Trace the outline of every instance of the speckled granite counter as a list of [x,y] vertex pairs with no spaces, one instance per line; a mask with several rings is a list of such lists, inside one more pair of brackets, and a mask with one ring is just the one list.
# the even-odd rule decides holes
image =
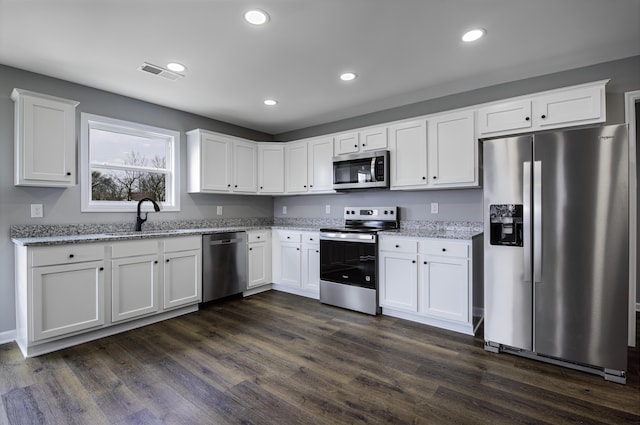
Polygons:
[[[270,228],[303,231],[317,231],[321,228],[342,227],[342,220],[328,219],[237,218],[236,219],[200,220],[185,221],[181,220],[148,223],[142,232],[134,232],[132,223],[49,225],[18,225],[9,227],[12,241],[16,244],[25,246],[56,245],[95,242],[129,240],[218,233],[225,232],[258,230]],[[379,234],[411,237],[421,237],[469,240],[482,233],[482,223],[471,222],[402,221],[400,230],[384,231]]]

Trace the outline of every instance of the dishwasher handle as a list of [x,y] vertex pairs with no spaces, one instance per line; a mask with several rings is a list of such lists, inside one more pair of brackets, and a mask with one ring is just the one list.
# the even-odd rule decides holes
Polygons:
[[238,243],[242,241],[241,239],[227,239],[223,240],[214,240],[209,242],[209,245],[213,246],[216,245],[224,245]]

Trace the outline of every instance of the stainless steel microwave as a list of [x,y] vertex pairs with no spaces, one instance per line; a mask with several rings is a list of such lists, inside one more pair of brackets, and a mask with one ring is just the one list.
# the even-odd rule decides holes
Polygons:
[[377,188],[388,188],[390,179],[389,172],[389,151],[385,150],[342,155],[333,157],[333,189],[338,190],[347,190]]

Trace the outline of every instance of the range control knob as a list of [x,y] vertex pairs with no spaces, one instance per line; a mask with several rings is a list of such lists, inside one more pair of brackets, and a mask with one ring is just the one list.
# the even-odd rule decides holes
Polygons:
[[386,210],[384,210],[384,215],[387,215],[389,212]]
[[349,209],[348,211],[347,209],[346,214],[349,215],[350,213]]
[[390,214],[393,215],[394,213],[393,209],[392,211],[391,209]]

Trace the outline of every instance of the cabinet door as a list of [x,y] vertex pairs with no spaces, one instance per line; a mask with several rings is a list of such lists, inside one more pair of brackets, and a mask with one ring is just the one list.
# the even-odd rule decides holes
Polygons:
[[230,141],[215,135],[204,133],[201,136],[201,189],[207,191],[218,191],[227,192],[231,190],[230,168],[231,162],[232,149]]
[[469,319],[469,262],[465,259],[452,259],[426,256],[422,260],[422,269],[420,287],[420,312],[436,317],[467,323]]
[[248,142],[234,141],[233,144],[233,191],[243,193],[256,193],[257,189],[257,148],[254,143]]
[[308,147],[308,175],[309,191],[314,192],[329,192],[333,191],[333,164],[332,162],[334,142],[332,137],[320,139],[309,142]]
[[158,294],[159,290],[158,273],[158,255],[146,255],[137,257],[112,259],[112,321],[115,322],[144,315],[158,311]]
[[81,263],[54,266],[36,267],[32,268],[32,304],[31,319],[32,327],[29,331],[33,341],[37,341],[95,327],[104,325],[104,261],[92,261]]
[[303,244],[302,273],[302,288],[314,292],[319,293],[320,273],[320,262],[319,245],[315,244]]
[[280,269],[281,273],[280,280],[278,283],[298,288],[301,288],[301,248],[299,243],[282,243],[280,246]]
[[535,98],[533,102],[534,116],[537,125],[541,128],[552,128],[573,125],[579,125],[597,122],[603,122],[604,118],[602,112],[604,108],[603,103],[604,87],[600,86],[587,87],[555,93]]
[[248,245],[248,260],[249,276],[247,285],[247,289],[249,289],[270,283],[271,277],[271,250],[270,245],[266,242],[261,242],[259,243],[253,243]]
[[404,254],[392,252],[383,252],[381,256],[380,272],[381,276],[380,295],[380,306],[414,312],[418,312],[418,307],[417,272],[418,268],[417,263],[417,254]]
[[523,131],[532,127],[531,100],[523,100],[503,103],[479,109],[478,112],[478,119],[479,133],[483,135],[507,131],[519,130]]
[[335,137],[335,154],[339,155],[358,152],[360,143],[359,136],[359,132],[352,132],[350,133],[340,134]]
[[476,146],[474,122],[474,115],[473,111],[441,116],[429,120],[428,155],[431,184],[435,186],[447,185],[470,184],[476,182],[476,169],[477,165],[476,154]]
[[191,251],[170,252],[164,253],[164,298],[163,307],[167,309],[184,305],[195,303],[202,301],[202,263],[200,250],[189,250]]
[[386,150],[388,147],[388,136],[387,127],[378,127],[370,129],[364,130],[360,132],[360,148],[362,152],[367,151]]
[[307,192],[307,142],[302,142],[300,143],[290,143],[285,146],[285,159],[286,193],[298,193]]
[[396,188],[410,186],[417,188],[427,187],[427,140],[426,121],[420,120],[395,125],[390,127],[391,153],[391,187]]
[[16,138],[15,185],[57,186],[61,187],[74,185],[76,180],[76,163],[75,108],[78,102],[19,94],[15,90],[13,96],[16,103]]
[[258,192],[268,194],[280,194],[284,193],[284,146],[260,145],[258,149],[259,154],[258,161],[259,159],[258,169],[259,171]]

